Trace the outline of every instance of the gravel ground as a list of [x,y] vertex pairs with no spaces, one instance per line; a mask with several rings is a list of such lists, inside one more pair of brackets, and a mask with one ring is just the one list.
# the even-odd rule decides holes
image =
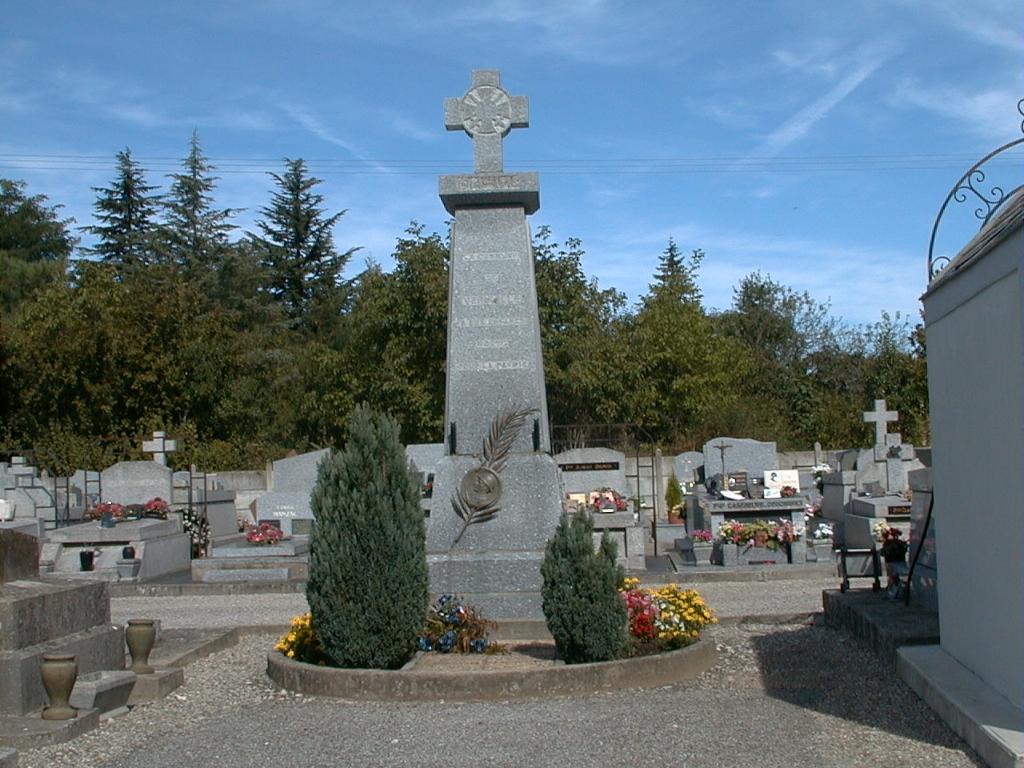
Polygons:
[[[308,610],[303,593],[284,594],[218,595],[180,597],[119,597],[111,599],[112,621],[123,624],[129,618],[143,617],[160,619],[165,628],[196,628],[263,625],[270,626],[288,625],[292,617]],[[697,588],[720,617],[763,615],[788,615],[820,611],[822,607],[821,590],[838,587],[838,579],[833,576],[807,579],[736,583],[732,582],[689,584],[683,582],[681,586]]]
[[308,697],[275,691],[264,674],[266,652],[275,638],[270,635],[248,635],[235,647],[194,663],[186,669],[186,684],[161,702],[143,705],[72,742],[19,754],[21,768],[195,766],[199,767],[368,765],[454,768],[487,765],[555,766],[734,766],[738,768],[770,768],[774,766],[981,766],[976,757],[916,696],[855,641],[834,630],[808,624],[738,625],[713,628],[706,637],[720,648],[720,663],[691,684],[582,697],[473,704],[372,704]]

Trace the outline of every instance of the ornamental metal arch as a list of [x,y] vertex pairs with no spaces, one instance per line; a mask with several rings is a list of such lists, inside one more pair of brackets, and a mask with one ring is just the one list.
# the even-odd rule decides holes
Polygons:
[[[1000,207],[1015,194],[1024,188],[1024,184],[1019,185],[1007,192],[1000,186],[994,186],[986,193],[980,188],[986,180],[986,175],[982,167],[991,160],[1001,154],[1024,144],[1024,137],[1009,142],[992,151],[977,162],[962,175],[947,195],[937,215],[932,228],[928,252],[928,280],[929,284],[951,261],[951,257],[947,256],[934,257],[935,240],[942,217],[951,202],[963,203],[968,200],[968,195],[973,195],[977,200],[978,206],[973,214],[980,220],[979,230],[984,227]],[[1017,111],[1024,118],[1024,99],[1017,102]],[[1019,127],[1024,135],[1024,119]]]

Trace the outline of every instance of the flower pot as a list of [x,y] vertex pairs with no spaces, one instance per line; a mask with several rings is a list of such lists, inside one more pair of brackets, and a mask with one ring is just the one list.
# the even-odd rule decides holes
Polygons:
[[834,561],[833,538],[826,538],[824,539],[817,539],[813,540],[813,548],[818,562],[830,562]]
[[91,550],[83,550],[79,552],[80,564],[80,571],[93,571],[94,567],[95,551]]
[[75,718],[78,711],[68,703],[77,676],[78,668],[74,655],[62,654],[43,654],[40,664],[40,674],[49,702],[42,712],[42,720],[65,720]]
[[139,573],[141,565],[141,560],[134,558],[122,558],[117,561],[117,570],[119,579],[136,579]]
[[129,619],[125,634],[125,638],[132,660],[130,671],[140,674],[152,674],[154,670],[148,663],[150,654],[155,643],[156,631],[154,620],[150,619]]
[[136,551],[134,547],[130,545],[122,547],[122,558],[126,560],[135,559]]
[[716,551],[714,559],[717,564],[725,566],[736,566],[738,563],[738,548],[736,544],[731,542],[720,542],[715,545]]
[[694,541],[692,547],[697,567],[703,567],[710,566],[714,545],[710,542],[702,542]]

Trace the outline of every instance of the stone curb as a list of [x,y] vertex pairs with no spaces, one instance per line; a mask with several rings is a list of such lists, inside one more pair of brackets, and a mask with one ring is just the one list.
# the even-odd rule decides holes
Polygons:
[[454,673],[342,669],[322,667],[294,661],[277,652],[268,653],[267,674],[279,687],[298,693],[358,700],[402,702],[415,701],[473,701],[539,698],[588,694],[626,689],[658,687],[692,680],[716,664],[718,657],[715,643],[702,640],[685,648],[661,654],[601,663],[554,666],[542,669]]

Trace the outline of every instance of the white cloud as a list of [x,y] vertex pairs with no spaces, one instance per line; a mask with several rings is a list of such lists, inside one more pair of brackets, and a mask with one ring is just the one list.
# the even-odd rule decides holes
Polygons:
[[958,124],[972,133],[991,142],[1001,142],[1014,138],[1022,117],[1015,107],[1021,97],[1021,93],[1010,88],[992,88],[976,91],[968,91],[952,86],[925,87],[915,80],[905,79],[895,89],[892,99],[900,105],[911,105]]
[[825,93],[795,113],[764,139],[753,153],[756,156],[774,156],[780,154],[786,147],[807,135],[814,126],[826,117],[832,110],[849,96],[893,55],[894,49],[890,46],[870,44],[858,49],[852,57],[852,62],[846,65],[845,74]]

